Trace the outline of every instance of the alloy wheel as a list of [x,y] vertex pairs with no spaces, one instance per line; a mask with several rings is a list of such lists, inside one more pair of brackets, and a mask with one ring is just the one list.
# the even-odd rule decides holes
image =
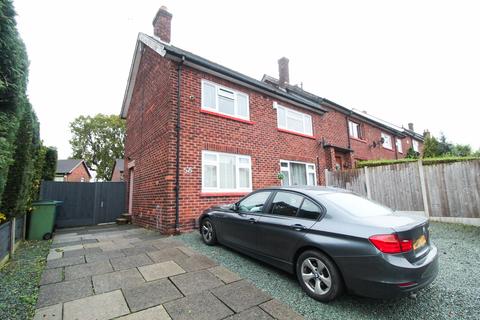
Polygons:
[[302,279],[307,288],[311,291],[316,294],[323,295],[327,293],[331,289],[332,283],[331,274],[325,264],[320,260],[314,257],[309,257],[304,260],[301,266],[301,273]]
[[205,241],[207,242],[211,242],[213,237],[213,227],[210,221],[208,221],[208,220],[204,222],[202,228],[202,235]]

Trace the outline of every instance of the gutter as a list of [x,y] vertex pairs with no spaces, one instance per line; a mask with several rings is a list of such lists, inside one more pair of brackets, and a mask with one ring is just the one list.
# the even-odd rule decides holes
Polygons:
[[181,96],[181,83],[182,67],[185,61],[185,57],[183,56],[177,67],[177,99],[176,120],[176,124],[175,128],[176,134],[176,166],[175,179],[176,183],[175,188],[175,232],[176,234],[180,233],[179,222],[179,204],[180,182],[179,180],[180,176],[180,134],[181,128],[180,123],[180,108],[181,104],[180,100]]

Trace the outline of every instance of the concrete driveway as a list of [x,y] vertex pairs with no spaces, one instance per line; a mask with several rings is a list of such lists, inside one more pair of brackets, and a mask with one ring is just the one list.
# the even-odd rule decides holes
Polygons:
[[286,306],[229,270],[186,246],[184,242],[177,240],[173,237],[162,237],[156,232],[132,226],[111,225],[70,229],[64,229],[56,234],[47,261],[47,265],[41,279],[36,314],[34,320],[59,319],[69,320],[134,319],[209,319],[301,319],[301,317]]

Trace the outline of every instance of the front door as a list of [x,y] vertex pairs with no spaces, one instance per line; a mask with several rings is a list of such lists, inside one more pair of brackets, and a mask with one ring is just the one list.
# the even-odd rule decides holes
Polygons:
[[258,233],[257,226],[257,222],[259,218],[259,214],[263,213],[267,201],[272,191],[260,191],[250,195],[239,202],[237,210],[226,213],[218,220],[221,238],[220,240],[230,245],[251,251],[255,251]]
[[335,165],[336,170],[342,170],[343,166],[343,160],[341,156],[335,156],[335,160],[336,166]]

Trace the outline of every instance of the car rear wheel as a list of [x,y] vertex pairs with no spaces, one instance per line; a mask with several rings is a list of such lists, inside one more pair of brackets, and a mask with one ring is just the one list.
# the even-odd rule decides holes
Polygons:
[[299,283],[307,294],[318,301],[325,302],[333,300],[343,292],[343,282],[340,274],[337,268],[330,258],[318,251],[310,250],[301,254],[297,260],[296,268],[296,272]]
[[215,245],[217,242],[215,229],[212,222],[210,218],[206,218],[202,220],[201,229],[201,233],[203,241],[208,245]]

